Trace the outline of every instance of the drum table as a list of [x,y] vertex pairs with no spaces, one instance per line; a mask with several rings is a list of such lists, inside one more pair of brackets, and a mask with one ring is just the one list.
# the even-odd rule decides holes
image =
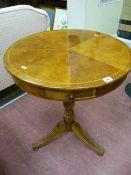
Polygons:
[[73,109],[75,101],[99,97],[110,92],[119,86],[127,76],[131,66],[131,61],[129,48],[122,42],[108,35],[93,31],[83,30],[67,30],[51,31],[34,34],[24,38],[16,42],[11,46],[7,50],[4,57],[4,63],[6,68],[12,76],[17,85],[22,89],[36,96],[43,98],[43,99],[58,100],[62,101],[65,109],[64,114],[64,119],[57,123],[56,127],[45,137],[33,144],[33,150],[37,150],[60,136],[65,131],[71,131],[93,150],[100,155],[103,155],[104,149],[93,141],[91,137],[82,129],[79,123],[74,120],[74,114]]

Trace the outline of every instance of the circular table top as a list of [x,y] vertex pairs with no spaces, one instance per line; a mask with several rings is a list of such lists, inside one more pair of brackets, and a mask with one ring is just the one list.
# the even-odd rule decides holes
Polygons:
[[51,31],[34,34],[24,38],[18,41],[9,47],[4,57],[5,66],[10,73],[15,77],[34,86],[58,89],[70,90],[74,90],[92,88],[103,86],[115,82],[123,77],[127,74],[131,67],[131,59],[129,49],[125,44],[118,40],[110,36],[97,32],[85,30],[57,30],[55,31]]

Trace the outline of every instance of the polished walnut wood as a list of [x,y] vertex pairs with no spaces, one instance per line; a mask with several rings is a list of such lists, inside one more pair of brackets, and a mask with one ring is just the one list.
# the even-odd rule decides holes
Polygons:
[[60,136],[65,131],[71,131],[86,144],[93,150],[98,154],[101,155],[105,154],[104,153],[104,149],[93,141],[91,137],[83,130],[78,122],[74,121],[74,114],[73,109],[74,105],[74,101],[70,102],[65,102],[63,103],[65,108],[64,115],[64,120],[57,123],[56,127],[45,137],[41,139],[37,142],[33,144],[34,151],[48,144],[52,141]]
[[74,121],[73,106],[69,107],[77,100],[80,100],[97,97],[106,94],[119,86],[124,80],[131,68],[131,58],[129,48],[122,42],[110,36],[97,32],[85,30],[63,30],[59,31],[52,31],[35,34],[22,39],[13,44],[7,51],[4,58],[5,66],[15,80],[16,84],[24,90],[34,95],[47,99],[62,100],[64,103],[65,108],[64,121],[57,124],[56,128],[45,138],[32,145],[35,150],[48,143],[56,138],[66,130],[68,131],[72,131],[87,144],[100,155],[104,154],[104,149],[94,143],[90,137],[84,132],[78,123]]

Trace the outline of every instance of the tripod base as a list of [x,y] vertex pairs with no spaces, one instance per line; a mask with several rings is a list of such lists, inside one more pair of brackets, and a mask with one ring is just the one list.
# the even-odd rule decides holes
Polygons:
[[86,144],[93,150],[98,154],[101,155],[105,154],[104,153],[104,149],[93,141],[93,139],[83,130],[78,122],[74,121],[74,114],[73,110],[74,102],[64,102],[65,111],[64,114],[64,120],[57,123],[56,127],[45,137],[36,142],[37,143],[32,144],[33,150],[37,150],[42,147],[50,143],[54,140],[58,138],[63,132],[67,131],[71,131],[81,140]]

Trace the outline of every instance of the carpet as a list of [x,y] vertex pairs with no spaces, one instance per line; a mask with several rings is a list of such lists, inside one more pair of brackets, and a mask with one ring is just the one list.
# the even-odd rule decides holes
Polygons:
[[76,102],[75,109],[75,113],[76,119],[81,125],[92,137],[99,144],[105,148],[105,152],[104,156],[100,157],[81,141],[70,132],[66,132],[58,139],[36,152],[32,151],[32,143],[44,136],[54,127],[57,122],[63,118],[63,107],[61,102],[45,100],[28,94],[0,110],[0,141],[1,145],[0,154],[0,175],[42,175],[82,175],[131,175],[131,155],[130,157],[131,149],[131,100],[125,93],[124,87],[131,80],[131,75],[130,73],[125,82],[120,87],[108,94],[102,97],[94,99]]

